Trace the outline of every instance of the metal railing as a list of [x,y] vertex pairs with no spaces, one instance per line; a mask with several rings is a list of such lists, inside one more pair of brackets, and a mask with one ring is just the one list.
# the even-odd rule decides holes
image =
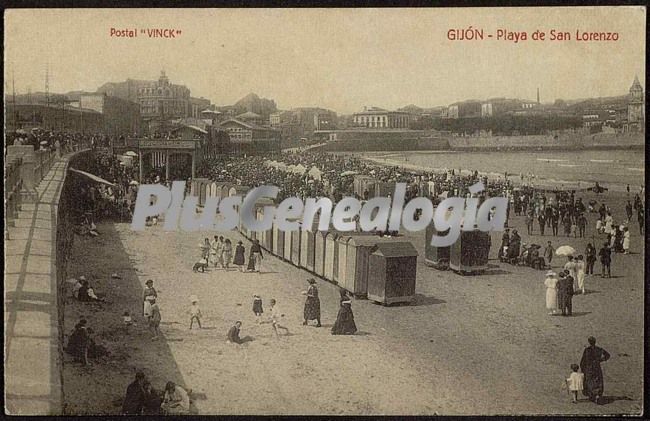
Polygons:
[[21,168],[22,158],[18,157],[14,157],[11,161],[6,163],[5,172],[5,191],[4,195],[5,203],[5,216],[7,225],[13,225],[13,221],[17,216],[20,209],[20,195],[22,188]]

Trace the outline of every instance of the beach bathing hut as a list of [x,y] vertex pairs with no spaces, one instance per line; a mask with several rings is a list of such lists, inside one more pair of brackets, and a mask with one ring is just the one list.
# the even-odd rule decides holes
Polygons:
[[338,256],[336,268],[334,272],[334,280],[338,283],[336,284],[341,284],[345,282],[347,273],[347,261],[348,243],[352,236],[346,234],[342,234],[337,237],[338,249]]
[[[354,193],[363,199],[369,199],[374,197],[375,189],[376,179],[370,176],[366,175],[355,175],[353,181],[353,185]],[[367,197],[365,197],[365,193],[367,193]]]
[[[251,231],[251,238],[260,240],[260,246],[268,250],[272,250],[272,245],[271,241],[272,237],[272,227],[268,230],[264,231]],[[274,201],[268,198],[260,198],[255,203],[254,207],[258,221],[262,221],[264,214],[264,208],[268,206],[274,207]]]
[[229,196],[230,188],[234,185],[230,183],[226,183],[222,182],[223,183],[217,183],[217,196],[221,199],[223,199]]
[[477,230],[472,231],[462,231],[458,239],[450,248],[449,265],[450,269],[461,274],[474,274],[482,272],[488,268],[488,257],[491,244],[490,233]]
[[444,236],[450,231],[448,230],[442,233],[438,233],[432,221],[427,227],[425,233],[425,257],[424,262],[426,265],[441,269],[447,268],[449,267],[450,247],[437,247],[431,245],[431,240],[434,235]]
[[218,184],[215,182],[214,182],[209,185],[209,192],[207,195],[207,197],[214,198],[212,197],[217,197],[218,191]]
[[377,182],[375,185],[375,193],[374,197],[388,197],[390,194],[391,198],[394,193],[395,189],[395,182]]
[[208,188],[209,183],[210,185],[210,180],[206,178],[194,178],[191,183],[191,195],[198,197],[198,202],[199,206],[204,206],[206,198],[206,191]]
[[316,235],[314,231],[301,230],[300,233],[301,237],[300,250],[300,267],[312,272],[314,271],[315,245],[315,235]]
[[326,251],[326,239],[327,231],[315,231],[315,242],[314,273],[320,276],[324,276],[325,259]]
[[239,196],[243,199],[249,191],[250,189],[251,188],[247,186],[235,185],[230,187],[229,191],[228,196],[232,197],[233,196]]
[[415,297],[415,292],[417,261],[417,252],[414,246],[408,241],[379,242],[370,256],[369,262],[368,285],[368,299],[384,304],[391,304],[399,302],[411,302]]
[[273,254],[280,258],[284,258],[284,240],[285,236],[283,231],[279,230],[276,224],[273,224]]
[[290,262],[299,267],[300,267],[300,263],[301,241],[301,230],[295,230],[291,232],[291,249]]
[[291,231],[282,231],[282,232],[284,236],[284,244],[283,259],[290,261],[291,257],[291,242],[292,238]]
[[335,274],[337,270],[338,258],[338,245],[337,241],[338,235],[334,232],[328,232],[325,237],[325,249],[324,272],[324,278],[330,281],[335,282]]
[[347,247],[345,268],[345,272],[344,276],[339,276],[339,285],[351,293],[356,297],[367,296],[368,272],[368,267],[370,255],[374,250],[375,246],[380,242],[396,241],[395,239],[387,237],[380,237],[370,234],[358,234],[350,236],[347,242]]

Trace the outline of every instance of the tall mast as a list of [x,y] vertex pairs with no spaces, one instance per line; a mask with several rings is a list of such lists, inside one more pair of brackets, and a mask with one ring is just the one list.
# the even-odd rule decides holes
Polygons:
[[15,74],[13,68],[12,70],[12,81],[13,101],[13,112],[14,126],[14,130],[17,130],[17,113],[16,102],[15,81]]

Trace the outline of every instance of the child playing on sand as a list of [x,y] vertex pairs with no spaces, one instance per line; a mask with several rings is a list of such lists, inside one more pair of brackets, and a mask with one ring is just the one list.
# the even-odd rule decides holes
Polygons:
[[572,395],[572,402],[577,403],[578,392],[580,392],[583,390],[584,378],[584,373],[579,373],[579,367],[576,363],[571,365],[572,372],[569,377],[564,381],[563,387],[566,388],[569,394]]
[[257,323],[261,323],[262,319],[263,310],[262,301],[261,297],[258,295],[253,295],[253,308],[252,308],[254,315],[255,313]]
[[286,335],[290,334],[288,328],[283,326],[279,323],[281,319],[284,315],[276,305],[276,300],[271,298],[270,302],[271,308],[270,312],[271,312],[270,322],[272,323],[273,329],[277,339],[279,339],[278,329],[282,329],[286,331]]
[[189,329],[191,330],[193,326],[193,321],[194,323],[195,319],[199,327],[199,329],[203,329],[202,328],[200,320],[201,316],[202,316],[201,311],[198,305],[198,298],[193,295],[189,298],[192,304],[189,311],[191,319],[190,320],[190,324]]

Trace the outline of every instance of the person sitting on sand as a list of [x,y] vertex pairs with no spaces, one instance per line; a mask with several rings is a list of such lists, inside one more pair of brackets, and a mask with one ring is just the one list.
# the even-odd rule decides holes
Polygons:
[[163,400],[162,393],[154,388],[152,386],[149,381],[145,381],[143,385],[144,393],[144,402],[142,414],[145,415],[156,415],[160,414],[162,404]]
[[85,366],[88,362],[87,347],[88,347],[89,335],[87,331],[87,320],[81,319],[75,326],[68,340],[68,344],[65,351],[74,357],[76,361],[81,361]]
[[79,321],[75,327],[68,341],[68,345],[64,350],[73,356],[74,356],[76,361],[80,361],[84,365],[90,365],[89,358],[96,358],[108,354],[108,351],[103,346],[96,344],[92,336],[94,331],[89,327],[87,327],[87,322],[84,318]]
[[145,374],[141,371],[137,371],[135,375],[135,380],[128,385],[122,407],[122,414],[127,415],[141,415],[145,404],[145,391],[144,387],[145,379]]
[[243,341],[240,337],[240,332],[242,324],[242,322],[241,321],[237,321],[229,330],[227,334],[227,342],[237,344],[241,344],[244,342]]
[[100,298],[95,294],[94,290],[90,284],[85,280],[81,281],[81,286],[79,289],[77,295],[78,300],[84,302],[101,302],[105,301],[104,298]]
[[73,287],[73,294],[74,298],[79,299],[79,291],[83,286],[83,282],[86,281],[85,275],[84,277],[82,274],[76,282]]
[[188,393],[181,387],[170,381],[166,384],[164,397],[161,406],[164,415],[185,415],[189,413],[190,407],[190,402]]

